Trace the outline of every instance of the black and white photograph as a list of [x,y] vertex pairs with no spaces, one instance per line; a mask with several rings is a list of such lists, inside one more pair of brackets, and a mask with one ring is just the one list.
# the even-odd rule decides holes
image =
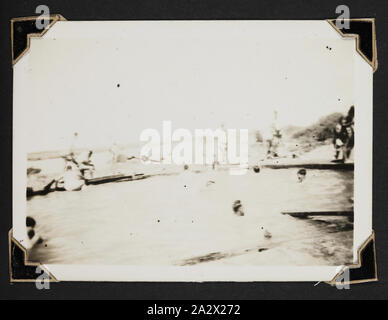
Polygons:
[[126,314],[133,319],[221,317],[245,318],[262,311],[259,300],[386,299],[387,232],[386,203],[386,61],[387,7],[382,1],[287,1],[139,0],[113,2],[82,0],[74,2],[56,0],[0,2],[0,64],[2,68],[0,136],[2,155],[0,191],[1,222],[0,299],[74,300],[111,299],[127,300]]
[[150,267],[178,267],[182,270],[200,267],[226,267],[311,266],[334,267],[352,265],[356,257],[354,247],[355,168],[357,151],[364,147],[357,133],[369,131],[367,117],[371,112],[370,105],[359,99],[355,80],[361,64],[370,72],[374,71],[356,52],[356,38],[344,39],[328,21],[294,22],[233,21],[87,22],[57,21],[43,37],[31,38],[29,51],[14,65],[15,79],[14,111],[16,146],[26,160],[22,161],[25,186],[17,185],[19,195],[24,193],[25,213],[17,212],[19,220],[27,224],[16,231],[27,234],[19,241],[27,250],[29,261],[50,265],[82,265]]

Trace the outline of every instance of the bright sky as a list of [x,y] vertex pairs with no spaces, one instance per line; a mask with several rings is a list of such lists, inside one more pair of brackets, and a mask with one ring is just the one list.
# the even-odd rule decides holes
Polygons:
[[[259,25],[252,27],[231,25],[214,27],[214,23],[194,27],[190,24],[178,25],[152,23],[145,26],[145,21],[137,25],[133,23],[113,26],[103,38],[95,34],[81,38],[73,38],[64,32],[64,24],[54,28],[47,33],[50,37],[33,39],[24,78],[25,83],[17,94],[28,95],[28,106],[23,107],[23,115],[28,121],[26,127],[29,151],[55,150],[67,147],[73,133],[77,132],[85,145],[94,146],[110,145],[114,141],[121,143],[138,143],[141,131],[146,128],[161,129],[163,120],[170,120],[174,129],[217,128],[223,122],[226,128],[261,129],[269,125],[274,109],[278,110],[280,124],[309,125],[322,116],[335,112],[346,112],[353,103],[353,66],[354,42],[341,39],[330,33],[330,37],[301,38],[286,34],[262,38],[259,33],[270,32]],[[77,24],[78,32],[82,34],[82,28]],[[86,30],[85,35],[95,31]]]

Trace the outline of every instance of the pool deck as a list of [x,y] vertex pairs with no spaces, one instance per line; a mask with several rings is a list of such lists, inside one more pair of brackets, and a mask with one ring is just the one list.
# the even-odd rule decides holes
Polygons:
[[302,161],[290,161],[286,162],[276,161],[272,161],[272,163],[266,163],[261,166],[262,168],[277,169],[301,168],[309,169],[326,170],[354,170],[354,162],[344,163],[339,163],[327,161]]
[[296,212],[282,212],[283,215],[289,215],[293,217],[305,219],[309,217],[318,216],[340,216],[353,217],[355,211],[351,210],[347,210],[345,211],[324,211]]

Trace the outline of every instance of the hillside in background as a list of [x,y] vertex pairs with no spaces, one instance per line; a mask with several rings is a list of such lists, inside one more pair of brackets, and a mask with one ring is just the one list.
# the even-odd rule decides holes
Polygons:
[[344,115],[340,113],[333,113],[329,115],[321,118],[315,123],[311,125],[304,128],[297,127],[293,126],[289,126],[283,129],[283,132],[285,140],[296,142],[295,143],[296,148],[300,148],[304,151],[309,151],[317,147],[326,143],[328,139],[332,139],[335,126],[340,120]]
[[297,130],[291,137],[297,139],[301,137],[307,138],[312,140],[316,140],[321,142],[326,140],[332,138],[335,126],[340,120],[344,115],[340,113],[334,113],[324,117],[320,118],[317,122],[312,125],[300,130]]

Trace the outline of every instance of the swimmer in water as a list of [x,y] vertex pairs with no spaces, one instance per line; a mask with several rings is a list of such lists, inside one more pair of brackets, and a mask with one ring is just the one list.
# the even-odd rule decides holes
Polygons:
[[256,164],[253,168],[253,171],[256,173],[260,173],[260,167],[257,165]]
[[299,171],[298,169],[297,176],[298,180],[300,183],[304,181],[306,177],[307,172],[306,169],[300,169]]
[[335,156],[334,154],[335,160],[339,160],[341,152],[342,154],[342,158],[344,157],[343,153],[343,149],[345,138],[345,136],[342,125],[339,122],[335,127],[335,129],[333,135],[333,144],[335,151]]
[[233,204],[233,208],[232,206],[234,213],[238,216],[243,216],[245,215],[243,207],[240,200],[236,200]]
[[263,228],[265,227],[261,227],[262,232],[263,230],[263,235],[265,239],[270,239],[272,238],[272,234],[266,229]]
[[36,233],[35,229],[36,223],[35,219],[27,215],[26,220],[27,242],[23,245],[25,245],[27,249],[31,249],[35,246],[42,243],[43,241],[43,239]]

